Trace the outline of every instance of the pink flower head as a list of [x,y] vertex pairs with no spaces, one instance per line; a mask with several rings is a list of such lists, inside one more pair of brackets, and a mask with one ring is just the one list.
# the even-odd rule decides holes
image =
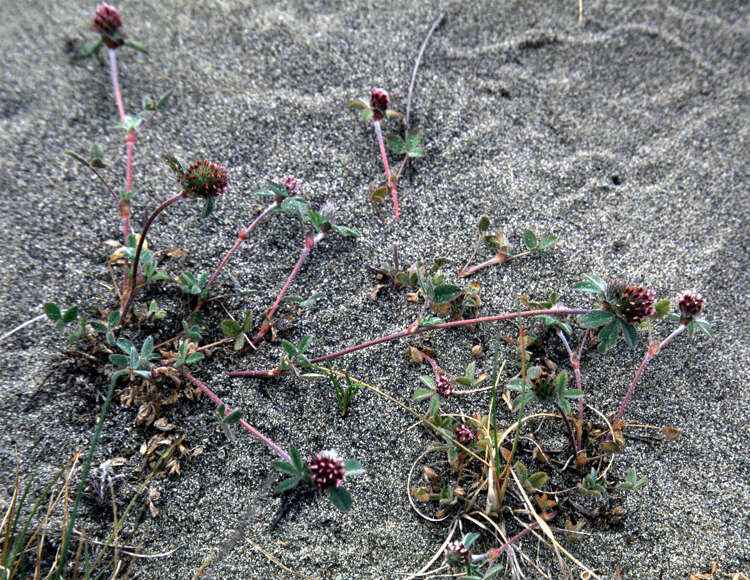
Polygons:
[[469,550],[464,546],[462,542],[457,541],[451,542],[446,546],[444,554],[445,555],[445,559],[449,566],[454,567],[458,567],[462,566],[469,561]]
[[299,188],[302,180],[297,179],[292,175],[284,177],[281,181],[281,183],[285,188],[289,196],[291,196],[299,194]]
[[390,101],[388,94],[383,88],[374,88],[371,90],[370,101],[370,107],[373,113],[373,120],[378,121],[384,118],[389,107]]
[[96,31],[100,33],[106,46],[111,49],[115,49],[124,44],[127,35],[124,30],[122,18],[119,13],[114,7],[103,2],[97,6],[93,16],[93,26]]
[[333,451],[325,451],[308,460],[308,464],[311,474],[311,479],[320,491],[324,491],[332,487],[338,487],[342,485],[346,472],[344,465],[344,460]]

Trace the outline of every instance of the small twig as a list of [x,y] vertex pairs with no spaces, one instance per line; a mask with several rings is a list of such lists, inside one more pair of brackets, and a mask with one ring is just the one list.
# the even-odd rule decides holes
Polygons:
[[404,122],[407,129],[409,129],[410,111],[415,83],[419,67],[428,43],[431,37],[441,23],[444,17],[442,12],[433,23],[426,36],[421,46],[416,59],[412,74],[407,97],[407,107]]
[[45,318],[47,314],[41,314],[21,324],[9,331],[0,336],[0,342],[4,341],[7,338],[11,336],[22,329],[36,322]]

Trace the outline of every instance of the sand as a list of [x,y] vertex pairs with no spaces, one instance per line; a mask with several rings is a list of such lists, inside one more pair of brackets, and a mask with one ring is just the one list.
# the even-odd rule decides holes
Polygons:
[[[571,289],[585,272],[645,285],[672,301],[686,288],[702,293],[715,338],[682,336],[650,364],[627,409],[628,422],[679,428],[681,438],[658,445],[633,440],[612,465],[613,479],[633,467],[649,484],[625,497],[626,520],[602,531],[587,523],[588,536],[562,545],[603,578],[672,579],[718,567],[722,573],[750,572],[750,464],[747,390],[750,202],[748,187],[748,59],[750,20],[747,2],[585,1],[581,25],[575,0],[560,2],[127,2],[120,5],[130,35],[148,46],[150,55],[120,49],[118,59],[126,109],[134,113],[144,95],[175,89],[174,98],[136,144],[134,223],[140,227],[153,207],[179,190],[160,154],[169,151],[186,160],[205,157],[227,166],[233,183],[210,219],[200,220],[197,203],[179,203],[158,219],[148,238],[153,249],[184,248],[187,258],[166,260],[166,272],[210,271],[264,203],[251,194],[268,178],[293,174],[304,179],[303,194],[314,206],[330,199],[339,209],[340,221],[362,231],[358,241],[331,235],[315,249],[289,291],[300,296],[325,291],[325,298],[299,316],[287,305],[280,313],[280,336],[295,341],[312,334],[314,355],[405,328],[419,309],[389,287],[370,299],[376,280],[367,265],[389,262],[394,242],[404,263],[446,257],[446,279],[452,281],[474,245],[477,217],[483,213],[520,248],[524,228],[559,237],[553,250],[479,272],[483,315],[515,310],[520,294],[539,299],[556,290],[568,306],[591,307],[593,300]],[[192,372],[273,439],[308,454],[330,448],[361,461],[367,473],[348,484],[355,504],[344,516],[322,498],[294,508],[273,532],[268,525],[282,501],[264,486],[273,454],[244,433],[234,444],[219,433],[209,400],[184,401],[164,412],[191,450],[203,445],[203,455],[181,461],[181,473],[152,483],[158,517],[147,517],[133,540],[144,553],[171,556],[136,560],[131,578],[190,578],[204,559],[219,552],[249,509],[249,520],[240,541],[208,574],[218,578],[292,578],[253,546],[253,541],[299,575],[320,578],[399,578],[422,567],[438,550],[451,524],[421,521],[406,501],[406,479],[411,464],[432,440],[406,411],[363,389],[344,420],[337,414],[331,386],[322,381],[229,379],[228,370],[267,368],[278,362],[279,344],[266,344],[243,360],[220,348]],[[86,151],[91,143],[101,143],[115,184],[123,180],[124,158],[105,54],[76,64],[74,54],[94,34],[89,24],[93,3],[7,0],[0,9],[0,334],[40,314],[43,301],[80,306],[92,317],[116,307],[104,241],[121,235],[114,200],[64,150]],[[73,355],[50,324],[42,320],[0,342],[0,501],[10,498],[17,448],[23,478],[38,470],[40,486],[89,442],[111,368],[91,367]],[[376,85],[390,90],[394,108],[403,112],[416,53],[429,26],[441,12],[446,16],[427,47],[412,102],[411,125],[424,134],[425,157],[410,165],[400,183],[402,219],[390,230],[367,201],[368,187],[384,180],[372,129],[344,106]],[[236,318],[249,308],[258,316],[273,299],[301,249],[301,234],[294,220],[277,216],[263,224],[227,267],[246,294],[221,300]],[[407,404],[427,368],[411,365],[404,349],[422,338],[384,344],[341,359],[337,365]],[[113,403],[95,463],[124,455],[117,500],[126,504],[145,474],[138,448],[158,431],[134,424],[136,409]],[[582,365],[587,403],[614,413],[644,353],[644,339],[634,351],[620,344],[604,355],[586,350]],[[513,335],[512,324],[431,333],[429,343],[446,372],[461,374],[476,343],[490,353],[499,335]],[[148,331],[159,341],[174,336],[189,307],[173,285],[139,296],[139,309],[154,297],[168,316],[160,327],[132,327],[124,334],[140,344]],[[92,537],[104,539],[112,516],[88,497],[78,526]],[[554,579],[563,575],[549,551],[527,536],[519,547]],[[489,396],[485,393],[448,400],[445,411],[487,412]],[[206,312],[205,342],[218,339],[225,312],[214,303]],[[518,354],[504,345],[499,356],[513,369]],[[217,286],[225,295],[237,292],[228,275]],[[550,350],[563,369],[568,363],[558,343]],[[663,338],[671,328],[660,322],[654,332]],[[486,355],[477,365],[488,372],[492,360]],[[527,565],[528,578],[542,577]]]

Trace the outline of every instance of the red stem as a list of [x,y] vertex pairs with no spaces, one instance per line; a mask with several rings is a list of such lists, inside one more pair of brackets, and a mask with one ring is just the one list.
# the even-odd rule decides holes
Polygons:
[[112,84],[114,89],[116,102],[117,104],[121,122],[124,126],[126,123],[126,116],[119,86],[117,65],[116,56],[116,50],[109,47],[109,61]]
[[232,255],[239,247],[259,223],[277,207],[280,205],[280,201],[276,200],[261,212],[250,225],[248,228],[239,230],[238,235],[238,239],[219,265],[206,286],[206,288],[211,286],[222,269],[226,264]]
[[[414,329],[408,328],[404,330],[355,345],[339,351],[309,360],[313,364],[336,358],[382,343],[402,338],[409,335],[447,328],[468,326],[481,323],[512,319],[520,316],[524,317],[540,315],[576,315],[589,313],[592,309],[577,309],[558,308],[554,309],[533,310],[522,312],[506,313],[471,319],[457,320],[430,326],[421,326]],[[259,371],[231,371],[228,376],[273,376],[272,370],[263,370]]]
[[[115,96],[117,107],[122,125],[126,126],[126,116],[118,78],[118,74],[116,54],[116,50],[109,48],[109,54],[110,74]],[[126,150],[127,154],[126,177],[126,195],[130,193],[132,189],[132,176],[133,154],[134,144],[137,137],[135,132],[129,131],[126,136]],[[119,199],[119,205],[122,222],[123,234],[123,244],[127,246],[128,237],[130,233],[130,202]],[[128,263],[125,259],[123,267],[123,293],[126,293],[127,281]]]
[[498,263],[503,263],[506,257],[505,254],[499,254],[499,253],[494,256],[488,260],[479,264],[474,265],[467,269],[462,269],[459,273],[459,277],[466,277],[482,269]]
[[391,180],[391,172],[389,166],[381,128],[379,120],[373,120],[373,122],[380,151],[381,157],[385,172],[386,178],[392,197],[394,208],[395,219],[399,220],[399,209],[397,192],[396,187],[396,182]]
[[[486,553],[472,556],[472,562],[479,562],[485,559],[492,560],[496,560],[500,555],[514,544],[525,535],[538,526],[538,522],[532,522],[523,530],[511,538],[504,544],[501,547],[490,550]],[[550,518],[557,516],[557,511],[550,513]]]
[[[650,342],[648,350],[630,386],[612,423],[613,426],[617,425],[622,416],[624,410],[637,382],[651,359],[658,355],[662,348],[669,344],[675,337],[685,330],[686,326],[682,324],[660,343],[656,343]],[[609,434],[606,440],[612,438]]]
[[137,277],[137,270],[143,245],[148,231],[156,216],[170,205],[186,196],[183,191],[164,202],[154,210],[147,220],[144,226],[140,237],[138,243],[133,263],[132,276],[128,291],[124,295],[125,301],[121,311],[121,320],[124,321],[134,297]]
[[[575,376],[577,389],[582,392],[582,380],[580,370],[580,351],[578,355],[573,352],[563,331],[558,328],[557,333],[564,345],[568,354]],[[578,420],[582,429],[583,419],[583,397],[578,398]],[[577,440],[576,453],[580,452],[581,442],[581,431],[577,430]]]
[[[318,242],[325,236],[325,232],[320,232],[314,237],[308,234],[305,240],[305,245],[292,271],[286,281],[273,305],[266,315],[266,319],[258,333],[252,341],[252,345],[257,345],[261,338],[267,333],[270,328],[270,320],[280,304],[292,281],[299,271],[307,257]],[[249,344],[243,353],[249,348]]]
[[[243,419],[239,419],[239,423],[255,437],[265,444],[285,461],[290,464],[292,463],[290,456],[279,446]],[[229,415],[232,411],[217,395],[210,390],[210,388],[181,368],[180,370],[183,377],[199,388],[218,406],[224,405],[225,409],[225,415]]]

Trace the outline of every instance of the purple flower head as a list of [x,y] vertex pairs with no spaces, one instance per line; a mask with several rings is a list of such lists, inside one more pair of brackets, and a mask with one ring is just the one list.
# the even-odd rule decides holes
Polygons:
[[463,445],[467,445],[474,439],[474,435],[470,428],[466,424],[462,424],[456,428],[454,432],[454,437],[457,442]]
[[613,311],[627,322],[633,324],[638,323],[654,314],[655,292],[642,286],[627,286],[624,281],[618,279],[613,281],[608,284],[606,293],[609,309]]
[[685,292],[679,297],[678,304],[681,316],[680,320],[681,324],[686,325],[701,313],[704,304],[704,300],[702,296],[695,292]]
[[446,373],[439,369],[437,369],[435,375],[435,390],[440,396],[447,397],[451,396],[453,393],[453,389],[452,382],[450,378]]
[[338,487],[342,485],[346,472],[344,465],[344,460],[333,451],[324,451],[307,461],[311,474],[311,479],[320,491],[324,491],[332,487]]
[[124,44],[127,35],[123,27],[123,20],[119,13],[114,7],[103,2],[97,6],[93,16],[93,26],[96,31],[101,34],[103,40],[106,46],[111,49],[115,49]]
[[388,94],[383,88],[374,88],[371,90],[370,101],[370,107],[373,113],[373,120],[378,121],[384,118],[389,107],[390,101]]

